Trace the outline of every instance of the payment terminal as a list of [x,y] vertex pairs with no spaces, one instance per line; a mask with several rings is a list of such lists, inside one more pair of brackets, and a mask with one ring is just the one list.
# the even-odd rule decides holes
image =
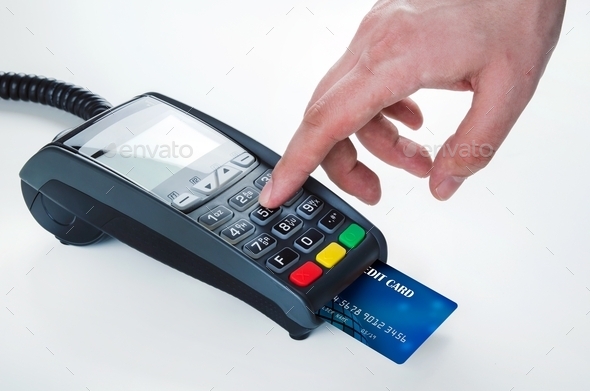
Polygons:
[[292,338],[303,339],[322,322],[317,313],[322,307],[354,281],[377,259],[386,261],[387,253],[384,237],[369,221],[312,177],[281,207],[270,210],[259,205],[258,197],[280,156],[268,148],[227,125],[193,108],[157,93],[147,93],[94,117],[77,128],[63,132],[31,158],[20,172],[23,195],[28,208],[39,224],[65,244],[88,245],[108,235],[176,269],[239,298],[266,315],[288,331]]

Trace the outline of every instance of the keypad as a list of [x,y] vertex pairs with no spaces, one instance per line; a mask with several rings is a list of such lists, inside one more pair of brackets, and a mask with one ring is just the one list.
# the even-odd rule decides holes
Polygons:
[[307,220],[311,220],[313,218],[322,210],[324,203],[325,202],[315,195],[309,195],[297,208],[297,214]]
[[251,220],[259,225],[264,226],[276,218],[280,216],[282,208],[281,207],[273,209],[270,209],[260,206],[254,210],[250,215]]
[[[259,262],[271,272],[282,275],[294,286],[308,289],[328,271],[340,262],[364,240],[366,232],[361,226],[352,222],[340,211],[329,206],[317,195],[306,193],[302,188],[281,207],[270,209],[256,204],[261,190],[271,178],[272,170],[268,169],[240,191],[225,199],[228,204],[216,206],[198,217],[199,223],[210,230],[220,229],[219,235],[231,244],[238,246],[254,262]],[[214,179],[207,177],[194,185],[201,187],[213,183],[214,187],[221,187],[240,175],[241,171],[233,166],[227,165],[217,168]],[[242,154],[231,162],[239,166],[251,164],[250,159],[255,159],[249,154]],[[178,205],[182,205],[186,202],[194,202],[186,193],[179,195]]]
[[231,244],[235,244],[243,240],[247,237],[254,233],[255,227],[249,222],[244,219],[242,219],[230,225],[221,231],[221,236]]
[[264,233],[257,236],[256,238],[245,244],[243,248],[246,253],[253,258],[256,259],[260,258],[275,248],[277,244],[277,240],[271,236],[265,233]]
[[287,239],[303,227],[303,221],[294,215],[290,214],[283,219],[278,223],[273,226],[272,231],[275,235],[282,239]]
[[251,187],[247,187],[229,199],[229,204],[235,209],[239,211],[244,211],[258,201],[259,192]]

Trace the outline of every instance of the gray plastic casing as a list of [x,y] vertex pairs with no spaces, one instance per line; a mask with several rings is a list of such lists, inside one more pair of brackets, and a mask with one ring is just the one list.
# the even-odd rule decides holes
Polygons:
[[[382,233],[360,214],[327,188],[312,178],[308,179],[303,187],[307,194],[316,194],[328,204],[345,214],[348,219],[362,226],[367,232],[367,236],[358,247],[348,253],[343,261],[323,275],[313,287],[300,289],[279,278],[260,263],[254,262],[239,249],[222,240],[217,233],[207,230],[189,216],[177,210],[122,176],[62,143],[121,107],[132,104],[138,98],[150,96],[206,123],[250,152],[258,159],[259,166],[253,172],[217,197],[230,193],[252,184],[252,178],[277,164],[280,156],[263,145],[225,124],[195,109],[157,93],[147,93],[93,118],[82,125],[64,134],[43,148],[29,160],[20,172],[21,180],[36,191],[43,193],[43,186],[53,181],[58,181],[119,212],[128,218],[139,223],[241,281],[278,305],[286,316],[305,329],[315,329],[322,321],[315,314],[321,307],[349,285],[377,259],[385,262],[387,258],[387,246]],[[78,217],[100,229],[106,222],[99,217],[83,216],[78,213]],[[71,209],[54,194],[51,199],[66,209]],[[174,261],[159,260],[174,267]],[[251,212],[252,207],[243,213]]]

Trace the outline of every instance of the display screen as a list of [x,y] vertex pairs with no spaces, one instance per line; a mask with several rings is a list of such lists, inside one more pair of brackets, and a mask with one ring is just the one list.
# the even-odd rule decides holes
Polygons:
[[166,200],[172,200],[175,194],[186,192],[188,188],[212,173],[219,167],[226,164],[245,150],[217,130],[180,110],[152,97],[142,97],[117,110],[64,141],[65,144],[76,149],[81,153],[125,177],[136,184]]
[[219,141],[215,140],[204,133],[196,131],[185,123],[174,116],[171,115],[118,146],[114,141],[105,147],[100,155],[95,157],[98,161],[127,176],[149,190],[153,189],[171,176],[221,145]]

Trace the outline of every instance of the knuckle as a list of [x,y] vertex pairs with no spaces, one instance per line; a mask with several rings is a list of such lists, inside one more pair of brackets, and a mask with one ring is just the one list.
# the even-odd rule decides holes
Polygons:
[[396,29],[389,29],[384,31],[375,38],[371,45],[366,48],[363,59],[366,65],[372,68],[376,65],[383,61],[385,61],[394,53],[399,52],[398,48],[402,45],[403,35],[398,33]]
[[306,111],[303,117],[302,122],[303,127],[309,132],[329,139],[333,142],[339,141],[338,137],[333,131],[329,125],[327,115],[327,105],[325,100],[319,99]]
[[322,111],[324,111],[325,106],[325,102],[321,99],[313,104],[305,113],[302,120],[302,123],[311,129],[316,129],[321,128],[325,121]]
[[383,121],[387,121],[387,119],[386,118],[382,112],[378,112],[371,120],[373,123],[378,124],[383,123]]
[[496,152],[496,149],[491,144],[487,143],[477,144],[473,143],[465,147],[459,149],[455,157],[455,161],[461,166],[472,167],[478,170],[482,169],[487,166],[492,159]]
[[387,25],[380,28],[375,31],[375,44],[380,45],[384,48],[389,50],[406,47],[417,33],[415,16],[403,9],[397,9],[389,12],[389,16],[381,16],[382,19],[381,24],[386,21]]
[[369,43],[365,48],[359,62],[359,66],[365,66],[372,70],[379,69],[387,77],[395,77],[398,83],[416,83],[415,77],[419,72],[420,65],[415,67],[404,68],[403,73],[404,80],[399,80],[400,70],[397,65],[409,62],[411,53],[417,53],[421,47],[415,45],[416,37],[421,35],[417,17],[404,9],[398,9],[390,11],[386,11],[387,15],[375,12],[367,15],[363,21],[363,25],[359,32],[368,38]]

